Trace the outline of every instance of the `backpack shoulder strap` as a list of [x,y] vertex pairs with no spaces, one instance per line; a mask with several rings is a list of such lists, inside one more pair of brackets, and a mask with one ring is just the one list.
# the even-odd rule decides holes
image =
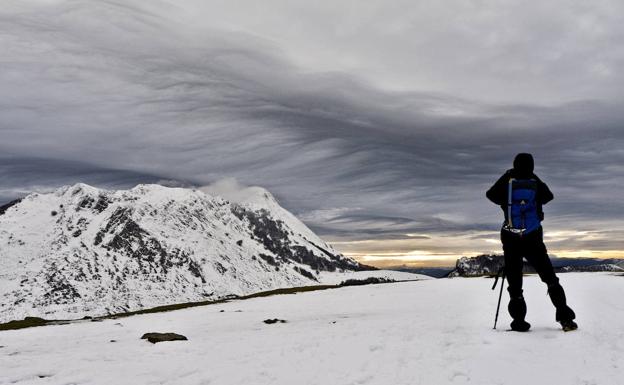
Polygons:
[[513,199],[512,194],[513,196],[513,183],[515,180],[514,178],[510,178],[508,184],[508,198],[507,211],[507,215],[508,225],[510,228],[513,227],[512,221],[512,217],[511,213],[512,209]]

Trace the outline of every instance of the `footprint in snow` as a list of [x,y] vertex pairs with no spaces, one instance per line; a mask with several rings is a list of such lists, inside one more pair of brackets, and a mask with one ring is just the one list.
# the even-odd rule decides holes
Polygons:
[[470,381],[470,377],[465,373],[459,371],[455,371],[449,378],[450,381],[454,382],[458,382],[465,383]]

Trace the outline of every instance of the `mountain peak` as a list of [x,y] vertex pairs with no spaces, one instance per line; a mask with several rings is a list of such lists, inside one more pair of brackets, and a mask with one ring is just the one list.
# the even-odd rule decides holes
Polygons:
[[210,185],[201,187],[199,189],[207,194],[220,197],[233,203],[240,204],[253,205],[266,208],[271,207],[278,207],[279,203],[277,200],[269,191],[262,187],[256,186],[244,186],[238,183],[238,181],[232,178],[227,178],[218,181]]
[[98,188],[84,183],[75,183],[77,184],[62,187],[56,191],[63,195],[70,194],[68,195],[87,194],[96,194],[102,191]]

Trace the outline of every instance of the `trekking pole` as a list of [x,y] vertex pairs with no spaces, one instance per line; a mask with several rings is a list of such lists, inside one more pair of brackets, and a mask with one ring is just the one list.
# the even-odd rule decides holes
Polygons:
[[497,321],[499,313],[500,306],[504,284],[505,278],[505,272],[504,267],[505,266],[501,267],[496,276],[495,281],[492,287],[492,290],[494,290],[497,284],[499,276],[502,272],[502,279],[500,291],[498,301],[495,319],[494,325],[493,329],[496,329]]

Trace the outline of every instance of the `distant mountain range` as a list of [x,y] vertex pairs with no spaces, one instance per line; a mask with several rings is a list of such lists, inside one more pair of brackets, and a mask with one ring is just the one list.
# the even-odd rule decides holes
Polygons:
[[290,213],[281,207],[268,191],[257,187],[245,201],[234,203],[195,189],[171,188],[155,185],[140,185],[130,190],[108,191],[77,183],[48,194],[33,194],[0,207],[0,322],[31,316],[46,318],[70,318],[118,313],[173,303],[213,300],[280,288],[321,284],[328,273],[374,270],[338,253]]
[[451,267],[419,267],[399,266],[396,267],[392,267],[391,269],[399,271],[411,273],[416,274],[421,274],[429,276],[435,278],[442,278],[447,277],[450,272],[455,269]]
[[[624,260],[620,259],[571,258],[551,258],[551,260],[556,272],[594,272],[603,271],[624,272]],[[463,257],[458,259],[456,263],[455,269],[449,272],[448,277],[470,277],[496,274],[504,263],[502,255],[480,255],[475,257]],[[524,273],[534,273],[535,271],[529,264],[524,262]]]

